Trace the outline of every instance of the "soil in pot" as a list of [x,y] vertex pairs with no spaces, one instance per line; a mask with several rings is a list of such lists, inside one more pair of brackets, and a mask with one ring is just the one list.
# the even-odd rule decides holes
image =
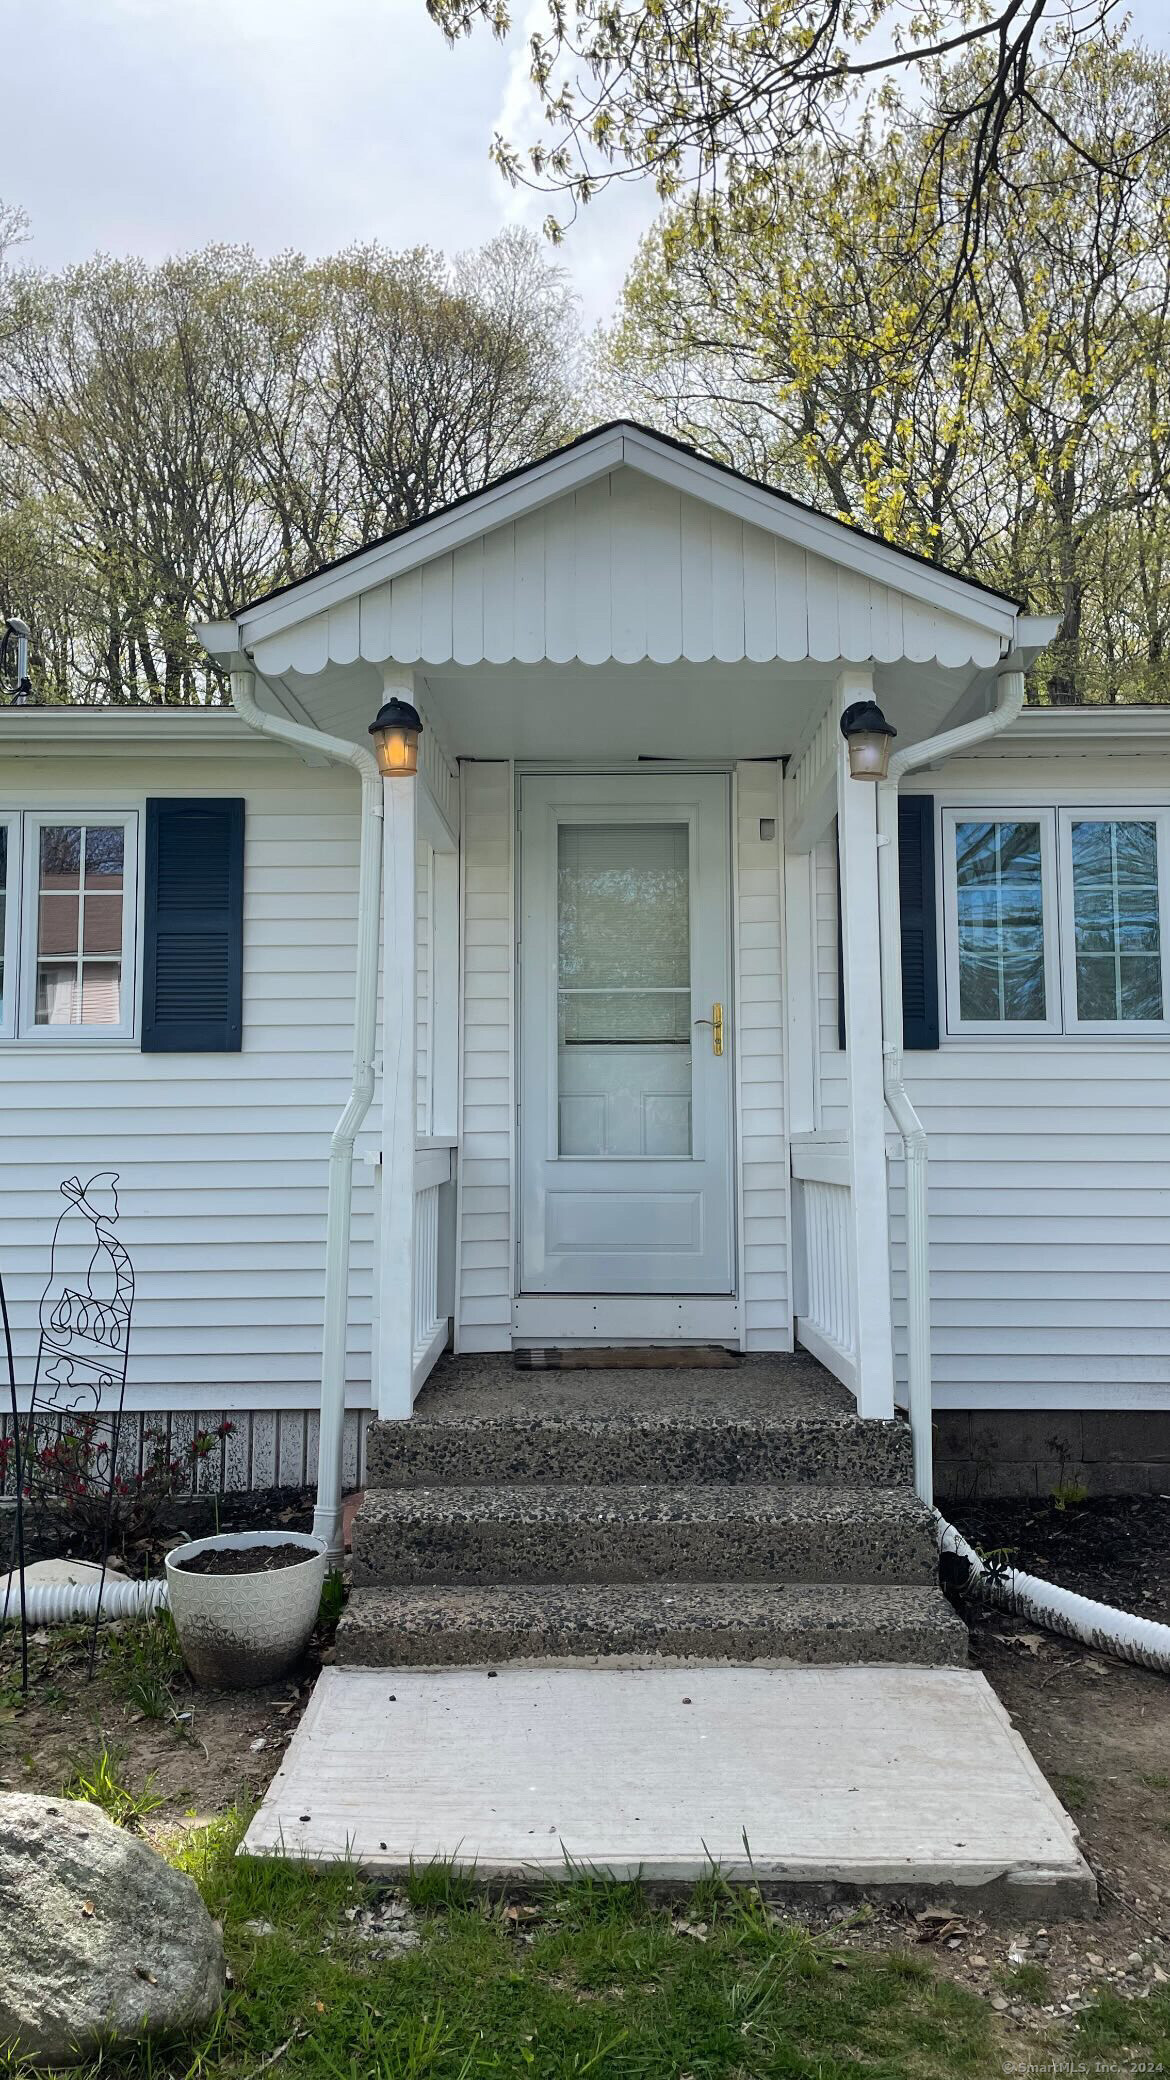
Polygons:
[[290,1542],[274,1545],[222,1548],[208,1548],[174,1564],[179,1571],[214,1576],[238,1576],[273,1571],[304,1563],[316,1557],[311,1549]]

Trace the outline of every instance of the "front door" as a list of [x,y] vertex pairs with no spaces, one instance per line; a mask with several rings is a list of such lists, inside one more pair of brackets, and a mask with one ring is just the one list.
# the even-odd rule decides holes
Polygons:
[[520,782],[520,1012],[521,1288],[529,1293],[726,1295],[733,1291],[729,782],[724,774],[527,777]]

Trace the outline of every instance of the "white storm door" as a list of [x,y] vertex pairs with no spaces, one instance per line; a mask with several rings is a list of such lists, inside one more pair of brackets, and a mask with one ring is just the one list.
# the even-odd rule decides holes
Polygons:
[[520,1007],[521,1291],[531,1293],[717,1295],[733,1292],[729,781],[719,774],[527,777],[520,784]]

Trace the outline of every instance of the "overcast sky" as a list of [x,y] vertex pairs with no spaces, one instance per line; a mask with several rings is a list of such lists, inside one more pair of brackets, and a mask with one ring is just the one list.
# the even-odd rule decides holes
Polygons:
[[[98,251],[158,258],[214,240],[252,244],[263,255],[291,246],[313,255],[370,238],[395,246],[425,242],[450,250],[479,243],[508,220],[542,221],[548,202],[513,195],[486,157],[496,127],[525,143],[530,135],[522,37],[502,48],[483,32],[451,51],[427,16],[424,0],[10,0],[4,11],[6,79],[0,195],[28,211],[33,233],[24,255],[51,267]],[[563,252],[589,321],[608,315],[639,235],[653,217],[653,194],[642,184],[607,190],[576,225]],[[1133,0],[1134,31],[1170,47],[1170,0]],[[537,0],[516,0],[515,14],[544,13]]]

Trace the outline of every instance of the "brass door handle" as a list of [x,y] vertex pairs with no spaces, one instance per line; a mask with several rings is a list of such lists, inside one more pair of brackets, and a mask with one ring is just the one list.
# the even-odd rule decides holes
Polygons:
[[722,1003],[716,1002],[712,1008],[712,1016],[708,1018],[700,1018],[693,1021],[695,1026],[710,1026],[712,1030],[713,1055],[722,1056],[724,1049],[724,1015]]

